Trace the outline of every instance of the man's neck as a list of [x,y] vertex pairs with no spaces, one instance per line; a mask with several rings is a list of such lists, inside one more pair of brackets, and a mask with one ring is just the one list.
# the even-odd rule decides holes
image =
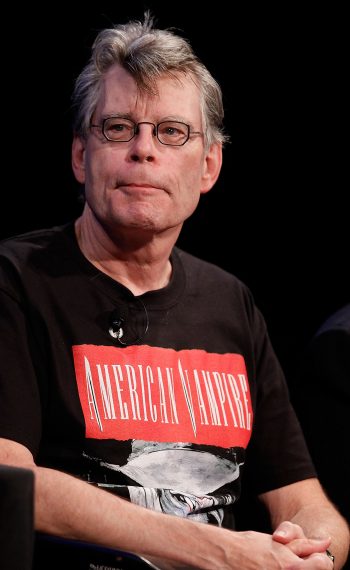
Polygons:
[[76,236],[80,248],[84,256],[98,269],[125,286],[137,296],[149,291],[163,288],[170,282],[172,267],[169,259],[171,251],[179,232],[164,236],[156,236],[140,241],[140,235],[133,235],[129,231],[127,236],[122,232],[112,238],[96,220],[92,220],[90,216],[82,215],[75,223]]

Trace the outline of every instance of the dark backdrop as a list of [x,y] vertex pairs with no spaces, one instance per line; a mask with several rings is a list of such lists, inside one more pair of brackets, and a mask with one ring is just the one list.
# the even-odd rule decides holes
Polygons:
[[3,156],[0,237],[67,221],[79,214],[78,189],[70,170],[70,96],[74,79],[89,56],[89,49],[98,29],[132,18],[142,19],[143,9],[150,6],[161,28],[173,26],[190,40],[195,50],[223,87],[227,130],[232,138],[224,153],[224,168],[215,189],[202,198],[198,211],[185,225],[179,244],[184,249],[220,265],[247,283],[265,316],[276,351],[290,380],[310,338],[325,317],[349,300],[348,209],[346,205],[349,182],[347,153],[349,125],[345,121],[346,52],[344,35],[346,19],[339,6],[296,7],[291,4],[271,8],[238,3],[214,2],[209,10],[199,3],[183,2],[100,2],[93,9],[86,2],[50,3],[45,10],[30,3],[29,9],[10,7],[3,24],[12,38],[3,48],[2,71],[3,110],[2,119]]

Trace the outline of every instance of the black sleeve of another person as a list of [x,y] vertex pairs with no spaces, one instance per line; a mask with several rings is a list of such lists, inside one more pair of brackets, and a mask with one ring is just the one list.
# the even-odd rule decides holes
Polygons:
[[328,495],[348,521],[350,521],[350,474],[349,447],[350,405],[350,319],[349,326],[323,329],[312,341],[301,369],[295,388],[295,407],[300,419],[310,451],[316,467],[320,481]]

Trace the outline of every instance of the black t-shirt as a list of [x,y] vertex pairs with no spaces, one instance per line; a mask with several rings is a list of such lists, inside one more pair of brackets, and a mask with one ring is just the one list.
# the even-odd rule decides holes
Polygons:
[[73,223],[68,225],[18,236],[0,243],[0,319],[2,335],[0,346],[0,436],[18,441],[29,448],[39,465],[50,466],[76,475],[151,508],[233,528],[234,504],[240,496],[241,475],[254,493],[261,493],[316,475],[290,401],[284,377],[270,343],[264,321],[247,287],[231,274],[175,248],[171,255],[172,277],[167,287],[135,297],[128,289],[97,269],[82,255],[75,237]]

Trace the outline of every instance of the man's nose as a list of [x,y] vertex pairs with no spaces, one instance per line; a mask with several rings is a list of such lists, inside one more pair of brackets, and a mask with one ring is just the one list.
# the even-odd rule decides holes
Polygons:
[[155,137],[157,134],[157,128],[155,124],[154,123],[142,121],[142,122],[137,123],[135,126],[135,136],[138,136],[140,132],[140,125],[150,125],[152,128],[152,135]]
[[135,134],[131,142],[131,159],[134,161],[143,161],[152,162],[154,159],[156,136],[156,125],[152,123],[148,122],[139,122],[135,127]]

